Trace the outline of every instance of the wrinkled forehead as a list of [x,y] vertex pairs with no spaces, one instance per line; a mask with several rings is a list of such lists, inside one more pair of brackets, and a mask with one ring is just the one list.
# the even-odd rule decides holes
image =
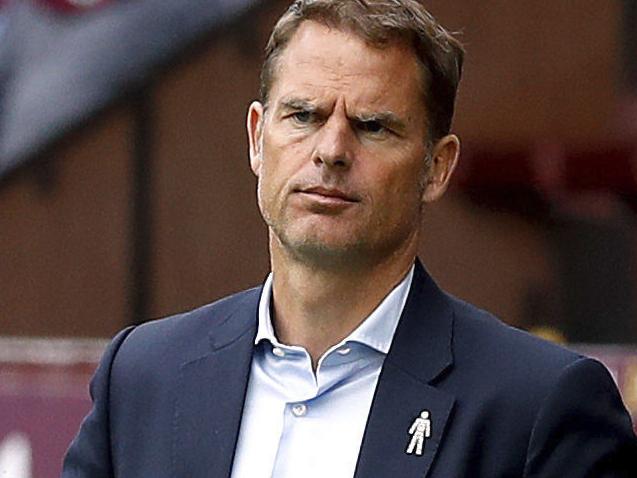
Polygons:
[[395,41],[380,46],[371,44],[362,37],[344,29],[339,29],[312,21],[306,21],[301,24],[280,55],[269,97],[273,104],[285,97],[297,96],[305,100],[315,97],[346,96],[349,101],[358,105],[380,106],[408,114],[424,114],[424,97],[420,64],[415,54],[406,42]]

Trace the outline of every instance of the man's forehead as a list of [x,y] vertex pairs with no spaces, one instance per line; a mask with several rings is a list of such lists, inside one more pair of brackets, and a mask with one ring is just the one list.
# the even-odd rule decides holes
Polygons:
[[386,109],[401,109],[409,103],[409,97],[413,103],[413,95],[418,95],[420,100],[421,85],[419,65],[415,56],[409,49],[397,44],[382,49],[369,46],[364,40],[351,33],[332,28],[307,20],[300,26],[279,58],[270,98],[288,102],[292,98],[314,104],[318,101],[326,101],[327,97],[348,94],[350,101],[373,105]]

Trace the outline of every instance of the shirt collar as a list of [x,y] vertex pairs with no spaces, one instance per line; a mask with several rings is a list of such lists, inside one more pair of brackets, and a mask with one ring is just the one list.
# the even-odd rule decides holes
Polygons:
[[[388,294],[374,311],[346,338],[341,342],[358,342],[366,345],[384,354],[388,353],[389,349],[409,292],[414,272],[413,264],[409,271],[400,283]],[[275,346],[281,345],[275,335],[271,319],[270,308],[273,276],[271,272],[264,283],[258,310],[258,328],[255,340],[255,345],[264,340],[270,341]]]

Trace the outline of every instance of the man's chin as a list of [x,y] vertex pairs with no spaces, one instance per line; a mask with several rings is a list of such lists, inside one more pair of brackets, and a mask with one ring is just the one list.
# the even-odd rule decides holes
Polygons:
[[333,236],[328,238],[305,238],[298,240],[294,240],[290,238],[284,238],[280,242],[282,246],[286,251],[288,255],[302,262],[313,265],[318,268],[331,268],[343,266],[351,268],[358,262],[368,262],[369,248],[361,241],[339,240]]

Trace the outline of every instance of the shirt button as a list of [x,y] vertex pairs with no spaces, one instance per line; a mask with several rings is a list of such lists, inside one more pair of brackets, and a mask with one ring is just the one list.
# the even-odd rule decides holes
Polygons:
[[285,355],[285,351],[282,349],[278,347],[274,347],[272,351],[273,354],[278,357],[284,357]]
[[351,348],[346,346],[343,347],[337,350],[337,353],[344,356],[349,354],[351,352]]
[[300,404],[295,404],[292,408],[292,413],[297,417],[301,417],[306,415],[307,411],[307,407],[305,404],[299,403]]

